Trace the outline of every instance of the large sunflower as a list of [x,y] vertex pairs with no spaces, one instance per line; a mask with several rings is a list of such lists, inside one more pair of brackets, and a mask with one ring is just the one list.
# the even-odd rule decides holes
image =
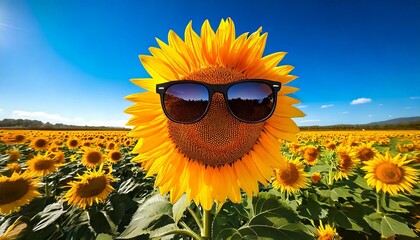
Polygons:
[[[140,154],[132,160],[141,163],[147,172],[147,176],[156,175],[155,186],[159,188],[161,194],[170,193],[170,200],[175,203],[185,192],[189,199],[209,211],[214,201],[222,203],[229,199],[237,204],[241,199],[241,189],[250,196],[258,192],[258,183],[267,184],[273,175],[273,168],[280,168],[285,165],[280,154],[281,140],[297,141],[296,133],[300,130],[291,118],[305,116],[302,112],[291,105],[300,102],[285,95],[297,91],[295,87],[283,86],[297,77],[288,75],[294,67],[287,65],[277,66],[287,53],[279,52],[263,57],[267,37],[267,33],[262,34],[262,28],[251,34],[245,33],[236,38],[235,25],[231,19],[221,21],[215,33],[207,20],[203,23],[200,36],[193,31],[191,22],[187,25],[183,40],[174,31],[169,31],[167,44],[158,39],[159,48],[150,47],[151,56],[141,55],[140,60],[152,78],[132,79],[133,83],[147,90],[147,92],[129,95],[125,98],[135,103],[125,111],[133,116],[126,125],[134,126],[129,135],[140,139],[132,152]],[[277,106],[273,116],[264,122],[254,124],[241,122],[230,114],[222,97],[215,94],[206,116],[198,122],[191,124],[180,124],[168,120],[161,107],[159,95],[155,92],[157,84],[175,80],[184,80],[186,79],[215,84],[229,83],[245,79],[267,79],[282,82],[282,87],[278,94]]]
[[46,155],[44,155],[39,154],[34,157],[26,162],[26,164],[28,167],[28,171],[33,172],[35,175],[40,176],[44,176],[56,171],[57,169],[60,165],[56,160],[45,154]]
[[16,211],[19,211],[20,207],[29,203],[36,197],[42,195],[36,190],[39,186],[39,180],[33,176],[33,174],[26,172],[21,174],[14,172],[10,177],[0,176],[0,214],[9,214]]
[[361,168],[368,173],[364,176],[369,186],[375,188],[377,192],[381,191],[390,193],[392,195],[398,194],[398,192],[403,191],[411,192],[413,188],[413,185],[415,185],[419,178],[419,171],[407,165],[411,161],[406,159],[407,155],[402,156],[399,154],[394,157],[391,156],[389,152],[386,152],[385,155],[380,154],[376,154],[372,160],[364,162],[365,166]]
[[111,185],[111,182],[115,181],[115,180],[111,173],[112,168],[107,175],[101,166],[98,171],[94,170],[88,170],[82,175],[76,177],[77,181],[73,181],[68,184],[71,187],[64,196],[63,199],[73,206],[78,206],[84,209],[88,206],[92,206],[94,202],[98,203],[103,202],[114,189]]

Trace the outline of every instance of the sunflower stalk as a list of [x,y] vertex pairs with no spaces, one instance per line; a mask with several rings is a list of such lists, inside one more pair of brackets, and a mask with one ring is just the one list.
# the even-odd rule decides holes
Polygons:
[[201,232],[203,228],[202,222],[201,224],[201,221],[197,215],[194,210],[193,210],[189,207],[187,207],[188,212],[189,212],[194,219],[200,230]]
[[209,211],[203,209],[203,228],[201,230],[201,237],[203,237],[205,239],[211,239],[211,215]]
[[50,196],[49,188],[48,184],[49,186],[47,179],[47,177],[45,177],[44,176],[43,181],[45,185],[44,184],[45,194],[46,198],[49,198]]
[[381,204],[382,196],[384,196],[384,193],[383,195],[382,191],[378,192],[376,194],[376,212],[378,213],[382,213],[382,209]]

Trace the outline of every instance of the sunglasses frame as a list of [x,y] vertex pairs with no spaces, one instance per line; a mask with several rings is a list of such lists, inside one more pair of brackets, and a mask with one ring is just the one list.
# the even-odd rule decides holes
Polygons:
[[[207,114],[211,104],[212,100],[212,96],[217,92],[223,94],[225,101],[226,106],[231,115],[241,122],[252,123],[259,123],[264,121],[271,117],[276,107],[277,98],[277,94],[281,88],[281,82],[271,80],[263,79],[246,79],[224,84],[212,84],[191,80],[179,80],[171,81],[159,84],[156,85],[156,93],[160,94],[161,104],[162,108],[166,116],[172,121],[177,123],[186,124],[190,124],[195,123],[201,120]],[[229,106],[228,102],[227,93],[230,87],[241,83],[245,83],[248,82],[252,82],[263,83],[267,85],[272,89],[273,93],[273,107],[269,115],[262,119],[257,121],[249,121],[238,118],[233,112]],[[182,83],[192,83],[204,86],[207,89],[209,98],[208,101],[209,101],[205,110],[201,116],[196,120],[190,122],[186,122],[178,121],[172,118],[168,112],[165,106],[164,99],[165,94],[168,88],[174,85]]]

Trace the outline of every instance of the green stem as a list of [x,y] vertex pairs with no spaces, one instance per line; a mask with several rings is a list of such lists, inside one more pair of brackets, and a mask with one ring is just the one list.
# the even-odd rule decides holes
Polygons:
[[203,237],[205,239],[211,239],[211,225],[210,212],[206,210],[203,209],[203,228],[201,230],[201,237]]
[[203,228],[203,227],[201,222],[199,218],[195,212],[195,211],[190,208],[191,207],[187,207],[188,212],[190,213],[196,222],[198,226],[200,229],[201,232]]
[[330,164],[329,175],[328,182],[328,186],[331,190],[332,187],[334,178],[333,173],[333,168],[332,163],[330,163],[331,165]]
[[187,229],[175,229],[171,231],[170,231],[166,234],[164,235],[177,234],[191,236],[193,239],[198,240],[203,240],[205,239],[199,236],[199,235],[192,231]]
[[50,193],[49,195],[49,189],[48,182],[46,177],[44,177],[45,191],[46,198],[49,198]]
[[383,192],[378,192],[376,195],[376,206],[377,204],[376,208],[376,212],[379,213],[383,212],[382,211],[381,204],[381,198],[383,194],[381,193]]

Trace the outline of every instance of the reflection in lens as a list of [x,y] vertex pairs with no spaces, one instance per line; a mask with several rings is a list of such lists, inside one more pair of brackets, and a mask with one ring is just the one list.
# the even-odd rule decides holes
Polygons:
[[274,104],[273,93],[272,88],[268,85],[264,83],[256,82],[243,82],[231,86],[228,90],[227,94],[229,107],[233,114],[238,118],[244,121],[260,121],[264,119],[270,115],[273,109]]
[[194,83],[179,83],[170,86],[167,89],[164,96],[164,104],[167,112],[170,117],[174,120],[178,122],[189,123],[196,121],[204,114],[207,108],[209,101],[209,93],[206,87],[202,85]]

